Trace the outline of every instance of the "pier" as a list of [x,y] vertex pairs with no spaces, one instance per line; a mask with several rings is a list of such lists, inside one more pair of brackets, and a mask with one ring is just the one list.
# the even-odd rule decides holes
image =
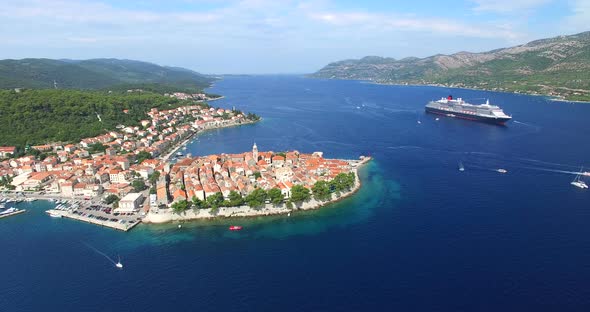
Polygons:
[[0,219],[3,218],[12,216],[26,212],[26,210],[22,209],[15,211],[10,213],[0,214]]
[[[102,220],[97,219],[82,215],[77,214],[71,211],[65,211],[52,209],[46,211],[48,214],[81,221],[93,224],[111,228],[122,231],[126,232],[134,228],[137,224],[141,223],[141,220],[125,220],[121,219],[118,221]],[[126,222],[121,222],[119,221],[124,221]]]

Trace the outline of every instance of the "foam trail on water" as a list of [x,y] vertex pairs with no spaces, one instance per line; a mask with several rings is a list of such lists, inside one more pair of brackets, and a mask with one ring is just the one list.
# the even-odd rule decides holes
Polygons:
[[118,263],[114,261],[114,260],[104,253],[100,251],[92,246],[84,242],[82,243],[94,251],[103,256],[115,265]]
[[551,169],[534,167],[522,167],[520,168],[527,169],[542,171],[558,173],[561,173],[575,175],[582,174],[579,172],[570,171]]

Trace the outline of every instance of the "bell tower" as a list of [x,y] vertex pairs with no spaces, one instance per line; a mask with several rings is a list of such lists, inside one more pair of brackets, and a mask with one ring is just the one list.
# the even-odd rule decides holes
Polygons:
[[258,161],[258,149],[256,143],[254,143],[252,150],[253,157],[256,162]]

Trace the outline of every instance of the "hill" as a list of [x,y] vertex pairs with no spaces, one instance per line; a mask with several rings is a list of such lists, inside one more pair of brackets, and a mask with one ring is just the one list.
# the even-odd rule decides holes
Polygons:
[[449,55],[436,55],[424,58],[411,57],[398,60],[391,58],[371,56],[356,60],[345,60],[329,64],[310,76],[317,78],[370,80],[378,83],[397,84],[421,84],[471,88],[550,95],[572,100],[581,100],[590,101],[590,31],[577,34],[533,41],[522,45],[479,53],[461,52]]
[[215,79],[187,69],[175,67],[167,67],[145,62],[129,60],[111,59],[67,60],[37,59],[22,59],[20,60],[0,60],[0,89],[26,88],[45,89],[54,87],[54,80],[60,89],[79,89],[92,90],[109,88],[121,85],[140,85],[155,84],[197,91],[207,87]]
[[47,89],[39,90],[28,89],[17,92],[13,90],[0,90],[0,146],[8,145],[25,146],[59,141],[64,142],[76,142],[84,138],[98,135],[114,129],[118,124],[133,125],[138,125],[139,121],[147,117],[147,113],[151,108],[170,109],[187,102],[173,98],[149,92],[123,92],[119,93],[100,91],[62,90]]

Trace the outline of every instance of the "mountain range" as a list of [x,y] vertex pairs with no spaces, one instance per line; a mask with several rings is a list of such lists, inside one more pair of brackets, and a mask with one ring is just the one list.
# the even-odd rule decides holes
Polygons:
[[329,64],[310,76],[317,78],[366,80],[378,83],[393,84],[413,84],[436,85],[549,95],[571,100],[590,101],[590,31],[573,35],[537,40],[521,45],[479,53],[461,52],[449,55],[439,54],[424,58],[410,57],[397,60],[393,58],[370,56],[359,59],[345,60]]
[[130,87],[137,85],[147,85],[151,84],[166,85],[195,91],[204,89],[214,80],[213,78],[184,68],[162,66],[146,62],[118,59],[61,60],[28,58],[17,60],[0,60],[0,89],[27,88],[43,89],[56,87],[60,89],[83,89],[87,90],[111,88],[124,85]]

